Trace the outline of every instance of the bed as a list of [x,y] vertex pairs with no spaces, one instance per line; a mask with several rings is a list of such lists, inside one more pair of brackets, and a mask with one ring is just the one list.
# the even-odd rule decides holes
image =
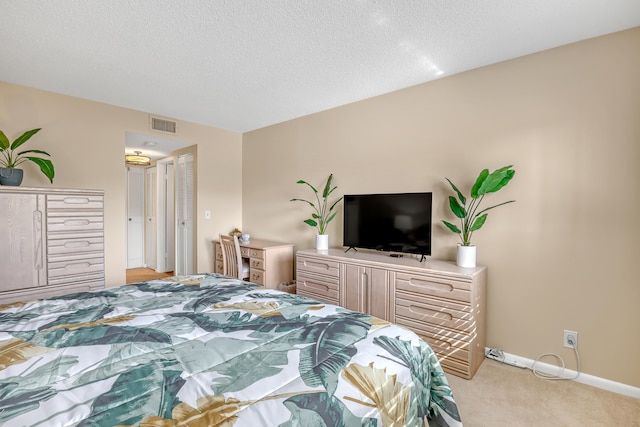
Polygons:
[[0,306],[0,426],[203,426],[246,427],[269,426],[461,426],[454,397],[433,350],[411,331],[364,314],[216,274],[201,274],[143,282],[95,292],[78,293],[35,301]]

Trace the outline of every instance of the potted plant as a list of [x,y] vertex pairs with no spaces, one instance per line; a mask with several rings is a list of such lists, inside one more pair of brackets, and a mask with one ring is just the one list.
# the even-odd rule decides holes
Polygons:
[[449,206],[456,217],[460,219],[461,228],[447,221],[442,221],[448,229],[459,235],[461,242],[458,247],[457,258],[457,264],[462,267],[475,267],[476,249],[471,243],[471,237],[474,231],[479,230],[485,223],[488,215],[487,211],[502,205],[515,202],[515,200],[508,201],[480,210],[480,205],[486,194],[496,192],[508,184],[515,174],[515,170],[509,165],[489,173],[488,168],[481,171],[471,190],[469,204],[468,200],[449,179],[445,177],[457,195],[457,199],[453,196],[449,196]]
[[313,192],[316,199],[316,203],[304,199],[294,198],[289,201],[299,201],[307,203],[313,208],[312,217],[303,221],[308,225],[317,228],[318,234],[316,238],[316,249],[321,250],[327,250],[329,245],[326,230],[327,225],[333,220],[337,213],[333,210],[343,198],[342,196],[329,205],[328,199],[332,192],[337,189],[337,186],[331,187],[332,184],[333,174],[330,174],[326,182],[321,195],[317,189],[307,182],[303,180],[298,180],[296,184],[303,184],[308,186]]
[[53,183],[53,179],[55,174],[54,167],[51,161],[48,159],[32,156],[35,154],[50,156],[50,154],[41,150],[27,150],[16,152],[16,149],[26,143],[30,138],[42,129],[38,128],[25,132],[11,143],[4,132],[0,129],[0,185],[8,185],[19,186],[22,181],[23,173],[22,169],[17,169],[16,167],[26,161],[30,161],[38,165],[43,174]]

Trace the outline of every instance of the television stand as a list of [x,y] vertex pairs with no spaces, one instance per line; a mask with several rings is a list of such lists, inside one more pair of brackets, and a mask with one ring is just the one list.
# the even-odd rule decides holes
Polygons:
[[454,262],[430,259],[428,263],[419,263],[417,257],[392,258],[385,254],[365,251],[345,253],[343,249],[329,249],[328,251],[302,250],[296,252],[297,294],[368,314],[413,330],[430,345],[437,355],[444,370],[449,373],[470,379],[484,360],[486,309],[487,268],[483,266],[472,268],[459,268]]
[[352,248],[356,253],[357,251],[357,249],[355,247],[351,246],[349,247],[345,250],[345,253],[349,252]]

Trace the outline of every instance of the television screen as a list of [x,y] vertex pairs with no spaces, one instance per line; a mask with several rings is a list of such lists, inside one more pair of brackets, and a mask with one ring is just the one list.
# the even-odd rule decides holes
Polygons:
[[383,251],[431,255],[432,193],[426,191],[422,193],[407,193],[348,195],[344,195],[344,226],[343,245],[352,248],[365,248]]

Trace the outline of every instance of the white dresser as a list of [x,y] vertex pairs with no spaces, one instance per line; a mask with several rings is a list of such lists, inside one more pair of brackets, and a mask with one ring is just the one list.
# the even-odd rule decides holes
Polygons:
[[1,186],[0,191],[0,253],[0,304],[4,304],[103,288],[105,284],[104,265],[104,196],[103,191],[66,189],[16,187]]

